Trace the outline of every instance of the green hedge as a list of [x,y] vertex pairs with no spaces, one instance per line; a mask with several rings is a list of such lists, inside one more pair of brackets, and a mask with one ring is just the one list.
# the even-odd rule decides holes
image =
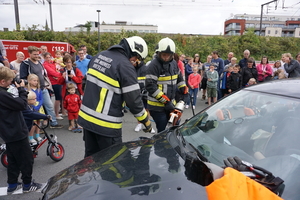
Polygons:
[[[295,56],[300,50],[300,38],[286,37],[264,37],[255,35],[253,31],[249,31],[245,34],[241,36],[211,36],[193,35],[171,34],[145,33],[129,32],[123,31],[119,33],[101,33],[100,38],[100,49],[104,50],[113,45],[118,43],[122,38],[137,35],[143,37],[148,44],[149,52],[148,58],[145,60],[150,60],[154,52],[157,42],[162,38],[167,36],[174,40],[176,44],[176,51],[179,55],[183,53],[188,56],[192,56],[196,53],[200,54],[201,61],[205,61],[208,54],[215,50],[217,50],[222,58],[226,59],[228,52],[232,51],[239,60],[243,57],[243,52],[246,48],[250,50],[251,54],[256,60],[260,60],[262,56],[268,56],[270,60],[278,60],[281,58],[281,54],[288,52]],[[27,30],[17,31],[0,32],[0,39],[19,40],[44,41],[54,41],[67,42],[73,45],[77,49],[82,44],[87,46],[89,54],[93,55],[97,54],[98,48],[98,32],[88,32],[80,31],[82,32],[71,33],[36,30],[35,25]]]

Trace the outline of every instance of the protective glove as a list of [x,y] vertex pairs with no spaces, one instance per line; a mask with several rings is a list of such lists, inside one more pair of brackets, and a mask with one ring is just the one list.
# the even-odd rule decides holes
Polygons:
[[152,128],[150,120],[149,119],[144,123],[143,124],[145,127],[146,128],[142,130],[145,132],[150,132],[151,133]]
[[227,160],[224,160],[224,163],[226,167],[230,167],[235,169],[239,171],[249,171],[248,167],[247,166],[243,164],[241,159],[235,156],[234,158],[230,157],[227,158]]
[[185,95],[186,94],[188,94],[188,87],[186,86],[179,88],[179,90],[181,93]]
[[171,100],[169,99],[165,94],[161,96],[158,100],[160,102],[165,104],[169,101]]
[[175,108],[172,102],[171,101],[167,101],[165,105],[165,110],[168,111],[172,112]]

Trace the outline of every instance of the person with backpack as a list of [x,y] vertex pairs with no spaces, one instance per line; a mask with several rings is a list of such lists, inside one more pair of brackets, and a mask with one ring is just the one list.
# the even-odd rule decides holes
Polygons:
[[63,57],[63,62],[66,66],[66,67],[62,69],[62,76],[58,79],[58,83],[61,85],[63,85],[62,90],[62,98],[64,99],[66,95],[68,95],[67,91],[67,87],[68,83],[72,83],[74,84],[76,88],[76,92],[75,93],[82,96],[83,94],[82,83],[83,75],[79,69],[80,68],[76,67],[75,61],[73,57],[69,55],[67,55]]

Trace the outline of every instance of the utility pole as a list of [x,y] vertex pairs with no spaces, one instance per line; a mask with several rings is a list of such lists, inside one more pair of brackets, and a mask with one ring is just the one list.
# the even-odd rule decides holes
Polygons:
[[51,0],[47,0],[48,4],[49,2],[50,17],[51,31],[53,31],[53,23],[52,10],[52,5]]
[[101,10],[96,10],[98,14],[98,27],[97,25],[98,31],[98,54],[100,51],[100,14]]
[[[263,6],[266,5],[270,4],[274,2],[278,3],[276,2],[279,0],[275,0],[271,1],[261,5],[261,10],[260,23],[260,27],[259,36],[261,36],[262,27],[262,23],[263,11]],[[276,7],[277,9],[277,5],[276,3]]]
[[16,26],[16,30],[19,31],[20,30],[20,26],[19,13],[18,4],[18,0],[14,0],[14,4],[15,14]]

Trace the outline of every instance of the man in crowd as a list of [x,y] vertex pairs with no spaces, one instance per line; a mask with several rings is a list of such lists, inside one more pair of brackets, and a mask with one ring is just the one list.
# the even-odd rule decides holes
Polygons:
[[40,55],[39,53],[40,59],[40,61],[43,65],[45,58],[44,57],[44,53],[48,52],[47,47],[48,46],[42,45],[41,44],[40,51]]
[[119,45],[114,45],[107,50],[99,53],[95,56],[91,60],[87,74],[87,79],[85,92],[79,114],[78,123],[84,128],[85,158],[114,144],[122,143],[122,118],[123,114],[122,110],[124,101],[136,119],[145,126],[144,132],[151,132],[152,129],[150,121],[141,99],[139,85],[137,81],[137,75],[133,64],[142,61],[148,54],[148,48],[146,42],[141,37],[135,36],[122,39]]
[[[247,49],[246,49],[243,54],[244,56],[244,58],[239,61],[239,65],[241,69],[241,70],[246,67],[248,66],[248,60],[250,57],[250,51]],[[255,67],[255,61],[253,64],[253,67]]]
[[[87,53],[87,49],[86,45],[80,45],[80,47],[79,47],[82,51],[83,49],[84,57],[84,58],[91,59],[92,59],[93,56],[92,56]],[[76,55],[76,60],[80,59],[80,56],[78,55]]]
[[43,105],[46,111],[46,113],[52,117],[52,122],[51,120],[50,128],[62,128],[63,126],[58,124],[56,118],[56,116],[54,112],[54,107],[50,97],[48,89],[51,90],[52,88],[51,84],[47,76],[47,73],[45,69],[39,60],[39,50],[37,47],[33,46],[29,46],[28,48],[29,58],[25,60],[21,63],[20,70],[20,78],[23,79],[27,79],[28,75],[32,73],[32,74],[36,74],[39,78],[40,83],[40,87],[42,91],[43,99]]
[[234,55],[234,53],[233,52],[229,52],[228,54],[228,58],[225,60],[224,61],[224,66],[228,65],[231,61],[231,59]]
[[[211,63],[215,66],[215,71],[219,72],[218,73],[218,77],[220,77],[224,70],[224,63],[223,59],[219,57],[218,51],[214,51],[211,53],[212,57]],[[222,99],[222,93],[219,86],[220,84],[220,80],[218,80],[217,87],[217,95],[218,93],[217,97],[218,101],[221,97]]]
[[80,49],[76,52],[78,53],[79,59],[75,61],[76,65],[81,72],[84,77],[82,81],[82,87],[83,91],[85,89],[86,81],[86,75],[88,70],[88,66],[90,62],[90,59],[86,58],[85,55],[84,50],[82,49]]

